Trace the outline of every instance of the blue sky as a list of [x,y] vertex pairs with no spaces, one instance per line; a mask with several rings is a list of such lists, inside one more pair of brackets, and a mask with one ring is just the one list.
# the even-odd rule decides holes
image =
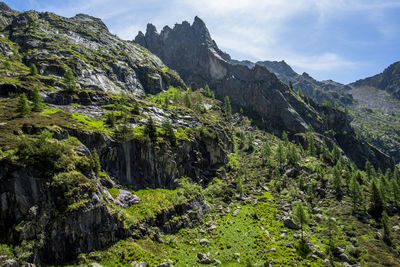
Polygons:
[[172,26],[185,20],[191,22],[196,14],[204,20],[213,38],[221,49],[229,53],[234,59],[263,60],[284,60],[300,73],[306,72],[319,80],[332,79],[343,83],[347,83],[379,73],[390,64],[400,60],[400,0],[227,0],[203,0],[199,1],[183,0],[64,0],[4,0],[11,7],[20,11],[30,10],[49,11],[68,17],[83,12],[102,19],[112,32],[124,39],[133,39],[139,30],[145,30],[147,22],[151,22],[160,30],[165,25]]

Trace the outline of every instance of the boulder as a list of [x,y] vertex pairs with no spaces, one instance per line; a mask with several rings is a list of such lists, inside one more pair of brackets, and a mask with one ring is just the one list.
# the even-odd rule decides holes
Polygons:
[[297,230],[300,229],[300,226],[294,222],[293,218],[289,217],[284,217],[283,220],[285,227],[290,228],[288,229],[293,229]]
[[119,190],[119,194],[116,200],[116,203],[120,205],[123,208],[127,208],[131,206],[132,205],[140,203],[141,199],[132,193],[126,190],[121,190],[123,189]]

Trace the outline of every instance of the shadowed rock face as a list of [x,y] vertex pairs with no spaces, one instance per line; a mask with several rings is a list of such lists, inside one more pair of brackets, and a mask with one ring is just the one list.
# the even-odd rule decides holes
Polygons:
[[[283,130],[293,134],[307,131],[310,124],[318,133],[323,133],[328,130],[334,130],[336,133],[334,137],[343,150],[360,166],[363,166],[367,158],[377,166],[386,167],[391,165],[390,159],[380,152],[370,147],[367,143],[358,141],[344,113],[334,109],[326,110],[329,122],[322,120],[320,113],[323,112],[321,107],[315,103],[308,105],[266,68],[266,64],[246,62],[240,64],[236,61],[231,60],[230,56],[220,50],[211,37],[203,21],[196,16],[192,25],[185,21],[181,24],[176,24],[172,29],[166,25],[159,34],[153,24],[148,24],[145,35],[141,32],[136,36],[135,41],[157,55],[170,67],[177,70],[187,84],[195,83],[200,86],[207,84],[214,90],[217,98],[222,99],[226,96],[230,98],[233,109],[237,111],[241,108],[248,114],[255,118],[262,119],[263,125],[267,130],[280,134]],[[299,76],[284,62],[285,67],[280,64],[272,64],[275,69],[286,73],[284,77]],[[318,82],[304,74],[300,76],[309,81]],[[323,86],[339,86],[331,82],[324,82]],[[384,160],[379,161],[375,160],[375,156]],[[346,137],[341,136],[345,131]]]

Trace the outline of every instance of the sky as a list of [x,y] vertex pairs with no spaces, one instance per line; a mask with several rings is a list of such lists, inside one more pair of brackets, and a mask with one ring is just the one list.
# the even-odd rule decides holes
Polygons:
[[4,0],[10,7],[19,11],[31,10],[48,11],[67,17],[71,17],[78,13],[84,13],[103,19],[111,32],[126,40],[133,40],[139,30],[145,31],[147,23],[153,23],[159,31],[166,25],[170,26],[185,21],[192,23],[195,16],[199,16],[206,24],[212,37],[217,43],[220,49],[230,54],[233,59],[254,61],[263,60],[285,60],[298,73],[306,72],[318,80],[330,79],[343,83],[351,82],[380,73],[391,64],[400,60],[400,0],[195,0],[35,0]]

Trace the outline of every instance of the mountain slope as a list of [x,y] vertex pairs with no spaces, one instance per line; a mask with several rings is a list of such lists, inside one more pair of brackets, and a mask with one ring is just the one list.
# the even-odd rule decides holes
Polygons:
[[[273,132],[280,134],[284,131],[288,131],[292,135],[309,130],[310,126],[318,132],[322,134],[331,130],[337,134],[333,136],[339,144],[359,166],[363,166],[366,160],[372,161],[374,165],[381,164],[376,158],[382,159],[386,167],[391,165],[379,151],[356,139],[353,131],[343,113],[333,109],[324,109],[308,99],[303,99],[264,67],[257,64],[252,68],[241,64],[232,64],[228,55],[220,51],[216,44],[212,39],[203,21],[196,16],[192,25],[187,22],[175,25],[173,29],[166,26],[159,34],[153,25],[148,24],[146,34],[140,32],[134,40],[157,55],[170,67],[178,71],[186,83],[201,86],[209,85],[215,92],[216,96],[220,99],[228,96],[235,111],[243,109],[245,113],[251,116],[257,121],[259,126]],[[330,119],[322,118],[321,114],[325,114]],[[346,137],[339,136],[346,131]]]

